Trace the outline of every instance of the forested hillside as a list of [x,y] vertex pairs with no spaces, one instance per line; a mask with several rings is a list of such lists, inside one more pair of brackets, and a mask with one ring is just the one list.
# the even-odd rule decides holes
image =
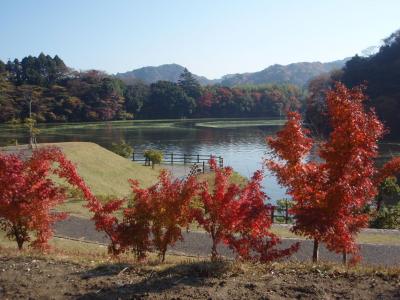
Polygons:
[[277,64],[270,66],[259,72],[227,75],[222,78],[220,84],[226,86],[233,86],[245,84],[263,84],[267,83],[274,84],[294,84],[300,86],[304,86],[313,78],[317,76],[343,67],[347,59],[341,60],[326,63],[316,62],[307,62],[295,63],[287,65],[281,65]]
[[[192,75],[202,86],[218,84],[218,85],[231,87],[243,85],[287,84],[292,84],[300,86],[304,86],[313,78],[317,76],[337,69],[341,69],[348,59],[344,59],[326,63],[316,62],[306,62],[294,63],[287,65],[283,65],[275,64],[257,72],[253,72],[232,74],[225,75],[218,79],[210,80],[203,76]],[[122,73],[117,73],[115,76],[127,83],[132,83],[136,81],[141,81],[148,84],[154,83],[158,81],[169,81],[177,83],[181,74],[185,68],[177,64],[164,64],[166,65],[145,67]]]
[[299,109],[304,98],[302,89],[291,85],[279,85],[251,86],[230,88],[218,86],[212,86],[202,87],[193,75],[185,69],[179,77],[178,82],[158,81],[149,85],[139,81],[135,81],[128,84],[117,78],[96,70],[79,72],[67,67],[58,56],[53,57],[41,54],[37,57],[27,56],[20,61],[16,59],[6,63],[0,62],[0,122],[18,122],[27,118],[31,107],[33,117],[39,122],[68,122],[118,120],[137,118],[178,118],[201,117],[271,117],[278,116],[286,109]]
[[[182,66],[177,64],[166,64],[159,66],[151,66],[145,67],[122,73],[117,73],[115,76],[120,79],[129,84],[137,81],[141,81],[147,84],[154,83],[158,81],[170,81],[176,83],[178,82],[181,75],[186,68]],[[193,74],[193,77],[202,85],[209,85],[214,84],[219,82],[219,80],[210,80],[203,76],[200,76]]]
[[400,137],[400,29],[384,40],[384,43],[376,54],[366,57],[355,56],[347,62],[344,68],[338,72],[333,72],[326,76],[320,76],[311,81],[308,88],[309,92],[307,115],[309,121],[315,129],[327,128],[326,119],[324,115],[325,107],[325,101],[324,92],[333,86],[334,81],[341,81],[349,87],[353,87],[362,84],[366,86],[366,93],[369,97],[367,105],[375,109],[380,119],[384,122],[392,137]]

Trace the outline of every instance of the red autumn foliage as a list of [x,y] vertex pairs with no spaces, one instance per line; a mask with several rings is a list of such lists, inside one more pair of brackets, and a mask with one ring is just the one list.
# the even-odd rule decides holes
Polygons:
[[[170,172],[164,170],[160,172],[158,183],[146,189],[140,188],[137,181],[131,180],[131,184],[134,195],[133,206],[125,210],[124,214],[125,232],[122,236],[126,245],[130,245],[141,259],[145,252],[151,245],[157,250],[162,261],[165,261],[165,256],[168,246],[174,245],[177,241],[183,239],[181,230],[189,225],[191,221],[191,209],[190,205],[193,198],[197,193],[198,185],[194,177],[190,177],[185,180],[173,179]],[[149,235],[151,232],[151,241],[149,241]]]
[[[381,175],[375,167],[375,160],[378,154],[378,141],[383,133],[383,126],[376,116],[374,110],[366,111],[363,105],[365,98],[361,88],[347,89],[342,83],[337,83],[335,89],[327,93],[328,114],[331,122],[332,131],[327,141],[320,143],[318,154],[321,161],[306,161],[314,141],[308,137],[308,131],[302,128],[300,115],[293,112],[288,112],[288,122],[275,138],[268,138],[267,142],[279,160],[268,160],[267,165],[277,176],[280,183],[288,188],[288,192],[294,200],[294,205],[291,211],[295,216],[294,232],[313,239],[316,247],[319,242],[324,242],[328,249],[336,252],[351,253],[357,257],[358,249],[355,243],[356,234],[363,228],[367,226],[369,216],[364,210],[377,193],[377,183],[384,177],[399,169],[399,160],[388,163]],[[312,259],[317,260],[316,250]]]
[[233,229],[225,238],[226,243],[232,249],[243,259],[264,262],[268,262],[290,255],[298,250],[300,243],[296,243],[286,249],[275,249],[281,242],[279,238],[269,230],[272,225],[271,214],[272,207],[266,203],[268,197],[262,190],[261,184],[263,177],[262,171],[256,171],[251,179],[245,187],[240,191],[240,195],[235,203],[234,209],[231,211],[234,213],[230,218],[235,220],[235,225]]
[[209,184],[206,182],[202,185],[200,195],[202,203],[202,209],[197,209],[193,211],[196,220],[210,236],[212,240],[212,261],[218,258],[217,245],[223,241],[226,236],[226,234],[231,232],[235,225],[235,220],[233,217],[233,208],[235,205],[235,200],[238,196],[241,188],[236,184],[230,184],[229,180],[233,172],[232,168],[229,167],[219,168],[214,158],[209,161],[210,168],[215,172],[214,188],[212,192],[210,191]]
[[215,173],[214,188],[211,192],[208,183],[204,183],[200,195],[203,208],[195,210],[195,217],[198,223],[210,234],[212,241],[212,259],[214,260],[218,257],[217,246],[222,242],[226,244],[242,258],[248,260],[256,260],[264,262],[270,261],[290,254],[297,250],[299,244],[293,245],[290,249],[278,250],[274,247],[280,243],[279,238],[269,231],[272,224],[271,215],[271,206],[265,204],[267,197],[261,188],[261,183],[263,176],[261,171],[257,171],[247,185],[242,188],[238,185],[229,182],[233,171],[230,167],[220,168],[217,165],[215,160],[211,158],[210,163],[211,168]]
[[[151,242],[150,238],[151,230],[151,209],[150,204],[148,201],[148,194],[146,190],[142,190],[135,195],[135,203],[130,207],[124,210],[123,216],[123,221],[119,227],[121,251],[125,251],[130,248],[138,260],[142,260],[145,259],[147,251],[151,250]],[[137,188],[137,181],[131,182],[133,190]]]
[[122,206],[125,200],[115,199],[117,200],[112,200],[103,205],[93,194],[82,178],[80,177],[74,164],[65,157],[59,149],[53,149],[55,150],[45,152],[47,159],[56,162],[62,167],[55,170],[56,174],[60,177],[65,179],[70,185],[78,189],[82,192],[83,196],[87,202],[86,205],[90,211],[94,213],[92,219],[95,223],[97,231],[103,231],[110,239],[111,243],[109,246],[109,252],[115,255],[119,253],[120,249],[120,237],[119,222],[117,218],[113,213],[117,212]]
[[35,240],[31,242],[31,246],[41,250],[45,250],[49,249],[48,241],[53,235],[52,225],[57,221],[65,218],[66,214],[56,212],[52,211],[56,206],[64,202],[67,196],[65,188],[61,187],[54,183],[50,176],[55,175],[65,179],[71,177],[68,164],[65,164],[65,157],[59,149],[55,148],[43,148],[45,149],[35,150],[30,158],[23,160],[20,156],[13,154],[4,154],[0,153],[0,225],[10,239],[15,239],[19,249],[22,249],[24,243],[30,241],[30,233],[35,234]]

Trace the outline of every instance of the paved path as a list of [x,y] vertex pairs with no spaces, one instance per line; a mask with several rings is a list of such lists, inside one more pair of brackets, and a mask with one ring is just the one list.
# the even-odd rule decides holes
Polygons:
[[[107,237],[100,232],[96,231],[94,224],[91,220],[71,216],[66,220],[59,222],[55,225],[55,235],[103,243],[108,243]],[[361,253],[363,257],[363,263],[368,264],[391,266],[395,266],[400,267],[400,246],[392,245],[361,244]],[[184,232],[184,242],[179,242],[170,250],[196,256],[209,256],[211,247],[211,240],[207,234],[199,232]],[[309,260],[312,252],[312,242],[308,240],[287,239],[283,239],[281,246],[285,248],[298,241],[301,243],[300,250],[290,258],[302,261]],[[327,260],[341,262],[341,256],[328,251],[322,246],[320,253],[321,260]],[[234,257],[233,253],[225,246],[220,246],[218,250],[220,254],[229,257]]]

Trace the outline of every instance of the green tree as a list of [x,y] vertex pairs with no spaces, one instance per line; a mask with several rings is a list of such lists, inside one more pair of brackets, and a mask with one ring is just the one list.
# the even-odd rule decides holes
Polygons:
[[379,187],[379,193],[376,198],[376,203],[377,211],[379,211],[383,205],[388,206],[392,206],[396,205],[400,203],[400,187],[397,182],[397,178],[393,176],[389,176],[391,177],[388,177],[383,181]]
[[178,84],[172,82],[164,81],[159,81],[150,85],[150,93],[149,98],[143,108],[144,115],[149,118],[177,118],[188,117],[192,114],[194,110],[196,105],[193,98],[187,96],[186,94]]
[[191,72],[190,72],[185,68],[178,81],[178,84],[188,96],[196,100],[200,99],[201,95],[201,87],[199,83],[194,77]]
[[5,63],[1,60],[0,61],[0,74],[4,74],[6,71],[6,67]]
[[149,96],[150,92],[150,90],[149,86],[141,82],[136,82],[132,84],[125,86],[123,94],[125,99],[125,107],[126,111],[133,114],[134,116],[140,113],[144,104]]
[[381,208],[372,219],[370,223],[370,227],[374,228],[387,229],[400,229],[400,203],[395,206],[388,207],[384,206],[381,207]]

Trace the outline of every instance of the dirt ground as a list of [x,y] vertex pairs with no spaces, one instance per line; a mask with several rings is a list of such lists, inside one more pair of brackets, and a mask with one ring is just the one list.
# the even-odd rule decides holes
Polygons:
[[341,271],[320,267],[284,267],[246,265],[229,262],[211,263],[203,261],[180,263],[153,267],[120,263],[88,264],[56,259],[30,256],[0,255],[0,299],[400,299],[400,274],[395,272],[369,271],[371,272]]

